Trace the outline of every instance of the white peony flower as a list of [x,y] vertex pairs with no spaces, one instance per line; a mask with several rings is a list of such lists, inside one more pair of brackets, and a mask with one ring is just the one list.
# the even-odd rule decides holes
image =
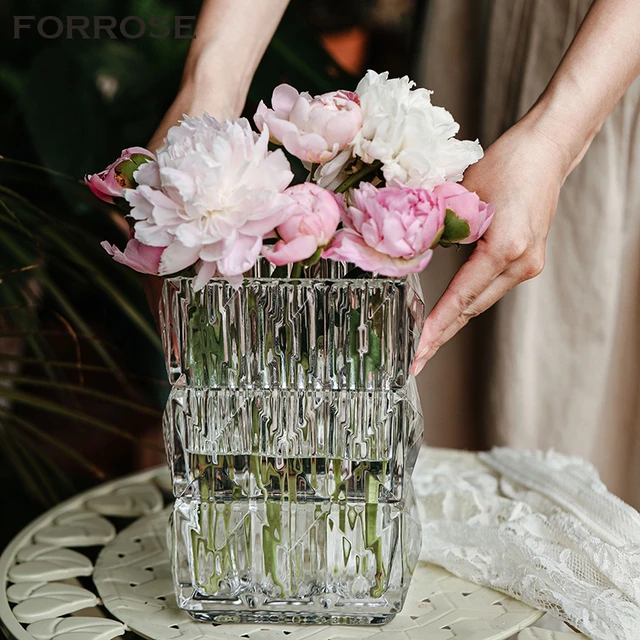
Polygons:
[[448,111],[431,103],[431,92],[425,89],[412,89],[416,85],[406,77],[390,80],[387,72],[380,74],[370,70],[360,82],[356,90],[359,97],[363,118],[363,126],[353,143],[354,153],[368,163],[378,160],[383,163],[383,173],[388,184],[395,182],[413,187],[432,188],[447,181],[459,181],[468,166],[478,161],[484,154],[478,141],[462,141],[455,139],[459,126]]
[[216,272],[236,280],[254,264],[261,251],[263,238],[282,222],[289,199],[283,192],[293,178],[289,163],[281,150],[268,152],[269,131],[266,126],[261,136],[252,131],[247,119],[219,122],[207,114],[201,118],[185,117],[181,125],[170,129],[164,146],[157,152],[157,162],[144,165],[134,175],[139,187],[125,191],[125,195],[132,208],[131,215],[135,221],[134,231],[136,239],[149,246],[167,246],[162,256],[159,275],[171,274],[197,263],[198,276],[195,287],[201,288]]
[[[319,165],[313,175],[313,178],[316,184],[325,189],[334,190],[342,183],[347,176],[345,172],[345,167],[350,163],[353,158],[353,150],[349,147],[338,154],[333,159],[326,163]],[[313,165],[305,164],[306,168],[311,169]]]

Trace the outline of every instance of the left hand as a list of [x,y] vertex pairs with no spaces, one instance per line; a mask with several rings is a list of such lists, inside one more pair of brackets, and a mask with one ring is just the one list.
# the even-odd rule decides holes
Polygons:
[[426,320],[411,372],[416,376],[436,352],[474,317],[485,311],[517,285],[540,274],[544,265],[546,240],[556,209],[560,190],[568,171],[567,153],[557,142],[523,120],[510,129],[487,150],[484,158],[467,170],[463,184],[467,188],[478,193],[482,200],[495,203],[494,221],[467,261],[454,277]]

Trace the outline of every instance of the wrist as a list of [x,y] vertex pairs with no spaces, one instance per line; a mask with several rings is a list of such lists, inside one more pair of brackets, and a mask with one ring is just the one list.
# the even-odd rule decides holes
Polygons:
[[578,93],[570,91],[566,87],[561,89],[551,84],[532,108],[519,123],[526,127],[548,145],[555,148],[559,158],[564,180],[582,159],[593,139],[600,129],[601,123],[596,119],[590,116],[586,105],[582,104]]
[[187,78],[182,84],[171,108],[172,113],[179,111],[178,118],[184,114],[192,117],[202,116],[205,112],[219,120],[232,119],[239,117],[244,105],[244,98],[241,99],[239,95],[232,91],[227,91],[221,84],[213,82],[196,82]]
[[[222,44],[210,43],[205,46],[191,51],[186,62],[179,94],[183,102],[191,103],[192,109],[206,111],[218,119],[230,119],[239,117],[243,110],[252,77],[251,73],[243,73],[243,69],[237,68],[238,60],[233,61],[233,56],[224,51]],[[188,113],[188,115],[202,115],[202,113]]]

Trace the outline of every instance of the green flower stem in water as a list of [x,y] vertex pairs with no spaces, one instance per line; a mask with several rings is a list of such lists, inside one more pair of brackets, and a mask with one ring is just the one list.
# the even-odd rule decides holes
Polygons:
[[374,554],[376,562],[375,584],[370,588],[370,595],[375,598],[380,597],[384,591],[384,565],[382,555],[382,548],[381,539],[377,533],[377,519],[379,504],[365,503],[365,545]]
[[[212,555],[211,562],[206,564],[213,568],[207,580],[203,585],[208,593],[217,593],[220,589],[221,583],[228,575],[232,574],[236,565],[235,552],[237,545],[235,541],[236,533],[231,526],[232,504],[226,503],[207,502],[206,512],[204,505],[198,505],[198,518],[202,526],[206,517],[206,530],[210,533],[206,539],[200,532],[194,529],[191,530],[191,540],[193,553],[192,557],[194,574],[198,583],[202,581],[201,571],[199,567],[199,557],[206,558]],[[216,535],[220,530],[224,531],[224,544],[218,548]],[[222,516],[222,523],[218,522]]]
[[[258,401],[252,405],[250,453],[242,454],[244,461],[239,461],[235,454],[193,455],[191,463],[200,482],[201,500],[209,506],[199,505],[200,533],[192,532],[192,564],[196,577],[209,570],[199,566],[199,558],[207,558],[207,568],[213,561],[213,573],[202,577],[202,587],[212,594],[219,592],[225,582],[237,572],[239,559],[235,557],[240,540],[249,552],[255,541],[250,518],[244,518],[243,524],[233,529],[233,502],[248,498],[236,475],[236,470],[248,462],[250,477],[249,486],[257,490],[265,504],[266,520],[261,529],[262,552],[265,571],[286,597],[285,583],[295,582],[295,577],[302,569],[295,566],[294,555],[290,556],[291,578],[286,581],[278,571],[278,549],[284,544],[283,535],[290,535],[292,525],[291,506],[306,499],[297,490],[318,490],[318,461],[315,457],[306,461],[292,458],[276,461],[264,454],[263,431],[269,432],[272,424],[265,424]],[[337,527],[342,534],[342,553],[345,566],[351,553],[357,522],[360,518],[364,547],[375,557],[375,582],[370,588],[371,597],[380,597],[384,592],[385,575],[382,540],[378,531],[378,496],[388,471],[387,463],[380,460],[381,465],[371,467],[371,462],[351,460],[349,472],[356,484],[365,486],[365,500],[362,511],[349,503],[350,479],[341,477],[345,460],[338,457],[324,460],[324,473],[329,473],[328,464],[333,465],[334,485],[329,502],[337,505]],[[205,372],[219,384],[226,384],[226,368],[221,365],[229,359],[224,346],[237,340],[237,336],[223,334],[224,312],[214,306],[205,308],[200,297],[191,302],[188,332],[189,357],[196,386],[208,387],[213,382],[205,378]],[[365,306],[352,308],[343,318],[349,341],[348,381],[351,388],[359,388],[381,366],[383,345],[379,336],[384,335],[383,316],[376,311],[384,305],[384,292],[380,290],[369,297],[366,304],[373,314],[365,317]],[[300,366],[306,374],[311,366],[306,348],[311,338],[310,328],[304,326],[298,339],[289,327],[279,336],[256,325],[255,332],[264,336],[261,366],[266,366],[268,353],[277,348],[287,354],[283,361],[296,369],[281,372],[290,382]],[[247,295],[247,322],[253,317],[263,318],[257,311],[261,301],[255,296]],[[368,166],[349,178],[345,190],[378,168]],[[222,489],[233,500],[227,503],[216,501],[215,482],[224,482]],[[367,568],[366,555],[356,557],[356,572],[366,574]],[[301,279],[304,264],[298,263],[292,267],[290,281]],[[316,522],[329,517],[331,511],[318,504]],[[370,444],[370,457],[375,461],[378,457],[373,438]],[[283,522],[283,502],[288,502],[289,522]],[[298,345],[302,350],[293,366],[291,355]],[[364,330],[367,343],[365,352],[359,336]],[[322,325],[325,317],[319,316],[316,320]],[[309,437],[304,428],[299,437]]]
[[376,562],[375,584],[370,588],[370,595],[375,598],[380,597],[384,591],[384,564],[382,554],[382,541],[378,533],[377,523],[379,506],[378,502],[379,486],[380,484],[372,474],[367,472],[365,480],[366,501],[365,506],[365,545],[374,555]]
[[[261,455],[250,455],[248,463],[256,483],[263,495],[259,509],[264,508],[265,519],[258,525],[251,515],[254,510],[245,499],[226,501],[215,500],[215,495],[207,490],[207,483],[203,481],[202,492],[203,503],[197,505],[197,515],[200,525],[191,530],[192,565],[197,582],[204,591],[212,595],[226,592],[243,571],[252,566],[246,554],[257,550],[262,554],[264,573],[279,589],[282,597],[290,597],[290,587],[309,570],[306,544],[321,544],[317,551],[331,564],[329,544],[340,545],[343,570],[347,567],[354,546],[364,547],[370,554],[356,556],[356,574],[367,576],[372,566],[369,557],[375,564],[375,575],[369,588],[370,596],[378,599],[384,592],[386,578],[383,542],[379,532],[379,490],[384,481],[377,477],[378,467],[367,460],[353,464],[349,474],[358,485],[364,485],[364,504],[348,503],[348,481],[340,477],[345,461],[339,458],[332,460],[336,484],[333,499],[315,504],[298,500],[298,478],[304,478],[305,484],[317,473],[315,460],[307,466],[302,459],[289,458],[278,462]],[[196,456],[203,480],[229,476],[239,461],[234,456]],[[322,537],[313,535],[308,543],[293,538],[303,510],[296,513],[296,503],[313,510],[313,527],[326,532]],[[284,575],[278,557],[283,550],[287,552],[288,571]],[[278,498],[269,497],[270,491],[280,494]],[[255,535],[259,534],[259,547],[255,545]],[[382,475],[386,474],[386,466],[382,465]],[[251,530],[259,525],[260,531]]]
[[[278,580],[277,561],[277,553],[278,545],[282,543],[282,508],[280,503],[273,501],[266,501],[266,507],[267,523],[263,527],[263,537],[262,541],[263,545],[264,564],[267,575],[271,575],[273,581],[281,590],[281,596],[285,597],[288,595],[282,583]],[[290,531],[290,511],[287,526],[287,531]]]

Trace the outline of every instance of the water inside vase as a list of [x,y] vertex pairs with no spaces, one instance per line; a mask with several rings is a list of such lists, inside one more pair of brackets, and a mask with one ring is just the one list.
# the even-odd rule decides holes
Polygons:
[[174,563],[180,605],[199,619],[213,621],[328,623],[358,624],[387,622],[401,609],[408,584],[419,554],[420,530],[412,499],[397,503],[376,503],[341,501],[294,502],[277,500],[217,500],[205,501],[177,499],[173,517]]

